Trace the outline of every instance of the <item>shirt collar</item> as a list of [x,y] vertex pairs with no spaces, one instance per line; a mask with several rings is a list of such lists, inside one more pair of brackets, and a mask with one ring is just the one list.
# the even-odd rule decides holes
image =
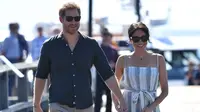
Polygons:
[[[82,40],[86,37],[84,36],[78,31],[79,36],[79,40]],[[60,38],[64,39],[63,31],[62,33],[61,31],[58,35],[58,38]]]
[[11,33],[10,32],[10,37],[16,37],[18,35]]

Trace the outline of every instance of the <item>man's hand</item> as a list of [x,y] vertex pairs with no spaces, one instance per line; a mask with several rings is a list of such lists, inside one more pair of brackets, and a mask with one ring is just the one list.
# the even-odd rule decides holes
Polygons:
[[118,111],[116,112],[120,112],[120,104],[118,100],[113,93],[111,95],[113,103],[114,103],[115,109]]
[[120,109],[120,105],[118,101],[114,101],[114,105],[116,110],[118,111],[116,112],[120,112],[121,110]]
[[121,99],[120,99],[119,103],[120,101],[119,112],[128,112],[128,109],[126,104],[123,98]]

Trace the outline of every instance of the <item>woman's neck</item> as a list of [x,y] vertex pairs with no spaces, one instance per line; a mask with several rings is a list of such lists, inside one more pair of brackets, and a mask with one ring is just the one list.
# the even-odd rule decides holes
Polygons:
[[139,57],[147,55],[149,53],[145,50],[139,50],[141,51],[135,50],[134,55]]

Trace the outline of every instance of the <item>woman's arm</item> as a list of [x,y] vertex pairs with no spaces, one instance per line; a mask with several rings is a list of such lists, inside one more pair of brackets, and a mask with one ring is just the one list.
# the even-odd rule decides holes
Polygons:
[[155,100],[148,108],[151,108],[149,109],[154,110],[156,107],[157,106],[165,99],[168,94],[168,78],[166,69],[166,65],[164,57],[162,55],[158,55],[159,61],[159,79],[162,93],[161,91],[161,93]]

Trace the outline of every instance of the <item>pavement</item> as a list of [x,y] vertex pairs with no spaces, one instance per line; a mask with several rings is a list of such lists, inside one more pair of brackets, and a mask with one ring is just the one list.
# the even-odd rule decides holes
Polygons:
[[[200,96],[199,98],[200,92],[200,86],[186,86],[181,82],[178,83],[177,81],[175,82],[173,82],[169,83],[169,93],[165,100],[160,104],[160,108],[161,112],[200,112]],[[106,97],[107,96],[103,96],[102,98],[104,103],[102,104],[105,105]],[[158,96],[161,92],[161,90],[159,87],[157,92]],[[105,112],[105,107],[102,107],[101,112]],[[111,112],[116,112],[116,111],[113,104],[113,111]],[[175,84],[177,85],[174,85]]]
[[[200,86],[174,86],[169,88],[169,94],[168,96],[160,105],[161,112],[200,112],[200,97],[199,99],[200,91]],[[160,90],[160,88],[158,92],[159,94]]]

